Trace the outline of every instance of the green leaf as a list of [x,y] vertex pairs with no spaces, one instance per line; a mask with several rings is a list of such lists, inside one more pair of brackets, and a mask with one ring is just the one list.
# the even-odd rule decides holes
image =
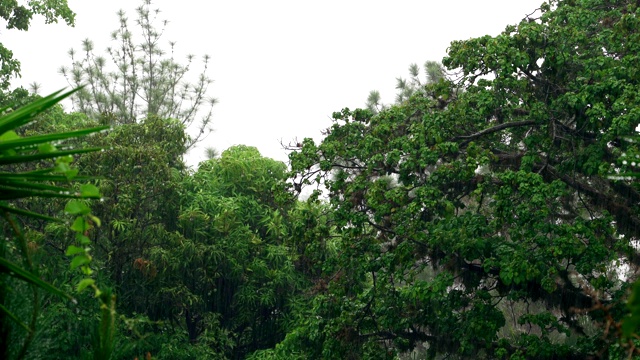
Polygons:
[[90,219],[94,222],[96,226],[100,227],[101,225],[101,220],[97,217],[93,215],[90,214],[88,215]]
[[89,245],[91,242],[89,238],[81,233],[77,233],[79,234],[76,234],[76,239],[80,244],[85,245]]
[[33,212],[12,207],[0,202],[0,208],[8,212],[13,213],[17,215],[21,215],[37,219],[56,222],[63,222],[63,220],[57,218],[51,217]]
[[75,231],[76,232],[83,233],[89,229],[89,227],[86,220],[82,216],[78,216],[74,221],[72,225],[71,226],[71,230]]
[[[92,128],[60,133],[56,133],[50,134],[33,136],[21,138],[19,137],[4,140],[0,139],[0,152],[9,149],[32,147],[39,144],[43,144],[37,147],[42,152],[51,152],[55,151],[55,147],[49,143],[52,142],[85,136],[92,133],[103,131],[110,128],[107,126],[101,126]],[[39,147],[44,147],[45,149],[49,149],[49,151],[42,151]]]
[[85,184],[80,187],[80,192],[82,197],[89,198],[100,198],[100,194],[99,189],[95,186],[91,184]]
[[17,316],[4,306],[0,303],[0,312],[2,312],[9,316],[9,318],[10,318],[24,329],[29,333],[33,332],[32,331],[29,327],[20,320]]
[[71,299],[71,297],[62,291],[51,285],[45,282],[30,272],[13,263],[9,261],[4,258],[0,257],[0,273],[6,273],[10,276],[20,279],[39,287],[52,294],[65,298]]
[[[71,162],[61,161],[56,161],[56,165],[54,169],[55,172],[59,173],[64,175],[67,180],[71,180],[75,178],[75,177],[78,173],[77,169],[73,168],[68,164]],[[63,158],[60,158],[56,160],[59,160]]]
[[72,230],[76,232],[83,233],[88,229],[88,226],[84,217],[80,216],[74,220],[74,222],[70,228]]
[[[22,181],[26,181],[28,180],[37,182],[50,181],[56,182],[67,181],[67,177],[61,175],[49,174],[55,170],[51,168],[42,170],[29,172],[16,173],[12,173],[0,172],[0,181],[6,181],[3,179],[17,179]],[[96,179],[96,177],[82,176],[77,176],[74,180],[89,180]]]
[[11,130],[0,135],[0,142],[5,142],[16,139],[20,139],[20,138],[16,133],[15,131]]
[[85,253],[85,249],[72,245],[71,245],[67,248],[66,255],[68,256],[72,256],[81,253]]
[[65,192],[69,191],[66,188],[37,183],[37,182],[20,181],[20,179],[0,179],[0,186],[6,189],[10,188],[14,188],[16,190],[32,189],[39,190],[46,190],[58,193]]
[[29,162],[50,159],[65,155],[75,155],[85,153],[93,152],[102,150],[102,148],[96,147],[95,148],[79,149],[59,151],[51,153],[41,153],[29,155],[0,156],[0,165],[4,165],[24,163]]
[[7,188],[0,186],[0,200],[9,200],[25,198],[30,197],[53,198],[63,198],[76,199],[80,197],[77,195],[65,192],[38,191],[34,190],[28,190],[11,188]]
[[[49,153],[57,151],[57,148],[51,144],[49,143],[43,143],[45,144],[40,144],[38,147],[38,151],[41,153]],[[0,145],[4,145],[5,144],[0,144]]]
[[90,263],[91,259],[88,255],[84,254],[77,256],[73,258],[70,265],[70,269],[72,270],[80,266]]
[[95,284],[95,280],[90,278],[86,278],[86,279],[81,280],[78,284],[76,288],[77,292],[81,292],[89,286]]
[[90,208],[83,202],[78,200],[72,200],[66,205],[65,209],[65,212],[72,215],[85,215],[89,213],[90,212]]
[[57,91],[48,96],[44,97],[5,115],[0,118],[0,134],[7,132],[34,121],[37,115],[45,111],[64,99],[81,89],[82,88],[76,88],[76,89],[63,93],[62,90]]

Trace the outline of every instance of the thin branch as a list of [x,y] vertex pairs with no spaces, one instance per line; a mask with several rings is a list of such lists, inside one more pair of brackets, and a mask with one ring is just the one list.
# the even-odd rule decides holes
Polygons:
[[536,121],[530,120],[524,120],[526,121],[511,122],[498,125],[478,132],[470,135],[464,136],[458,136],[453,139],[454,141],[459,140],[464,140],[459,144],[462,146],[466,145],[473,140],[482,136],[500,131],[504,129],[516,127],[521,127],[525,126],[536,125]]

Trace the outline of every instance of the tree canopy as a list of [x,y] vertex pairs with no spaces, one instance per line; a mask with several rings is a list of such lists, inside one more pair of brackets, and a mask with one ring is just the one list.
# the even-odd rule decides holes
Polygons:
[[[442,63],[427,61],[424,81],[417,65],[410,65],[410,79],[398,78],[396,103],[384,106],[373,92],[365,109],[343,109],[332,114],[333,123],[319,143],[308,137],[291,149],[289,165],[262,156],[254,146],[236,145],[218,154],[213,151],[195,170],[185,166],[182,157],[193,142],[185,131],[193,115],[174,110],[176,97],[162,97],[174,90],[184,68],[169,60],[151,64],[133,59],[135,66],[108,73],[86,42],[86,60],[77,60],[69,73],[75,82],[89,81],[89,90],[75,99],[82,113],[70,114],[54,106],[29,127],[0,133],[1,182],[12,190],[17,180],[30,188],[0,203],[2,209],[32,216],[20,220],[24,233],[5,228],[5,234],[23,234],[0,248],[0,289],[14,289],[0,293],[0,331],[11,336],[0,349],[8,357],[61,358],[144,359],[445,359],[615,359],[639,355],[640,285],[631,288],[639,270],[640,207],[638,140],[630,136],[640,124],[640,2],[627,0],[550,0],[516,25],[508,25],[501,34],[452,42]],[[54,170],[12,162],[19,155],[53,157],[74,153],[76,168],[92,182],[69,195],[51,183],[30,184],[28,180],[56,181],[77,173],[62,156]],[[160,56],[147,0],[137,13],[148,42],[141,47],[151,57]],[[79,140],[73,130],[102,123],[114,125],[112,130]],[[24,144],[28,139],[46,142],[60,139],[40,135],[57,129],[70,138],[64,146]],[[22,104],[37,99],[20,89],[2,95],[1,100]],[[124,49],[134,49],[125,20],[115,36]],[[3,262],[10,257],[20,260],[32,276],[21,277]],[[22,296],[41,288],[63,297]],[[44,222],[67,214],[77,218],[68,222]],[[141,109],[135,105],[139,99],[160,101]],[[71,307],[63,300],[72,291],[78,303]],[[98,301],[76,290],[91,287]],[[77,197],[101,197],[93,205]],[[50,196],[25,201],[22,194]],[[76,199],[66,205],[57,199],[68,195]],[[106,150],[83,154],[81,148]],[[151,82],[152,73],[165,79]],[[146,75],[129,81],[132,73]]]
[[615,264],[628,263],[635,270],[639,259],[629,240],[638,238],[638,188],[631,182],[607,177],[620,169],[616,159],[630,145],[620,140],[638,125],[638,11],[635,1],[551,1],[515,26],[509,26],[500,35],[453,42],[443,63],[449,72],[459,72],[458,78],[429,85],[406,101],[374,115],[371,111],[345,109],[333,115],[335,123],[318,146],[309,138],[290,158],[297,183],[320,181],[327,186],[342,244],[336,264],[325,274],[331,285],[314,299],[308,323],[300,326],[291,342],[318,358],[381,358],[423,347],[429,357],[448,354],[471,358],[584,358],[598,353],[610,341],[592,326],[603,314],[590,311],[601,304],[618,303],[625,295],[625,276]]

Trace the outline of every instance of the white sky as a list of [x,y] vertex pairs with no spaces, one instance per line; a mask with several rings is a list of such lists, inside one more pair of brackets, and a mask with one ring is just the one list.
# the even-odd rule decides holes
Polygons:
[[[286,152],[280,146],[281,139],[286,143],[307,137],[321,140],[320,130],[330,126],[330,114],[345,107],[362,107],[370,90],[379,90],[385,103],[393,102],[395,94],[395,77],[406,77],[409,64],[442,59],[450,41],[500,33],[509,24],[514,24],[540,6],[543,0],[459,0],[437,1],[398,0],[390,1],[368,0],[327,0],[319,2],[284,0],[259,1],[255,0],[235,1],[155,0],[151,7],[161,9],[160,20],[170,20],[163,38],[166,42],[175,41],[178,54],[211,55],[209,75],[214,81],[208,93],[220,101],[214,111],[214,131],[199,147],[212,146],[221,151],[234,144],[255,145],[263,155],[287,162]],[[36,82],[42,85],[41,95],[67,86],[66,80],[58,72],[59,67],[71,65],[67,53],[70,48],[81,50],[81,41],[86,38],[93,39],[98,55],[109,45],[110,33],[119,26],[116,11],[124,9],[134,30],[135,8],[143,2],[136,0],[68,0],[69,5],[77,14],[75,29],[62,25],[44,25],[41,18],[37,18],[28,32],[9,31],[1,27],[2,43],[14,52],[15,57],[22,62],[22,78],[12,81],[15,86]],[[188,157],[188,162],[193,165],[204,158],[202,149],[195,149]]]

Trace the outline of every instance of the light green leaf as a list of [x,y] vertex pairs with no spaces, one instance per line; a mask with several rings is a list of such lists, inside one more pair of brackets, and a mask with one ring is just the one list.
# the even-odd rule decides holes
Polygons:
[[71,200],[66,206],[64,211],[72,215],[85,215],[89,213],[90,209],[87,205],[80,201],[76,200]]
[[51,153],[41,153],[29,155],[20,155],[4,156],[0,156],[0,165],[4,165],[22,163],[44,160],[58,157],[64,155],[72,155],[85,153],[98,151],[103,149],[101,148],[86,148],[88,149],[69,150],[59,151]]
[[84,232],[88,229],[88,226],[85,219],[81,216],[76,218],[74,222],[70,228],[74,231],[83,233]]
[[99,189],[95,186],[91,184],[85,184],[80,187],[81,196],[87,198],[99,198],[100,194]]
[[16,139],[20,139],[20,138],[16,133],[15,131],[11,130],[0,135],[0,142],[4,142],[3,143]]
[[93,279],[87,278],[82,280],[78,283],[78,284],[76,288],[77,290],[77,292],[81,292],[89,286],[95,284],[95,280]]
[[91,259],[88,255],[84,254],[77,256],[73,258],[70,265],[70,269],[72,270],[80,266],[88,264],[91,260]]
[[90,214],[88,215],[90,219],[94,222],[96,226],[100,227],[101,225],[101,220],[97,217],[93,215]]
[[80,87],[64,93],[60,90],[9,113],[9,114],[0,117],[0,133],[4,134],[4,133],[36,120],[36,115],[45,111],[72,94],[81,89]]
[[72,245],[71,245],[67,248],[66,255],[68,256],[72,256],[81,253],[85,253],[85,249]]
[[10,149],[34,146],[38,144],[43,144],[38,147],[41,152],[43,152],[39,147],[48,145],[52,152],[56,150],[50,143],[54,141],[58,141],[71,138],[76,138],[104,130],[110,128],[107,126],[103,126],[101,127],[97,127],[69,132],[41,135],[22,138],[18,137],[7,139],[4,142],[0,143],[0,151]]
[[38,147],[38,151],[41,153],[49,153],[57,151],[57,148],[51,144],[49,143],[43,143],[45,144],[40,144]]
[[89,238],[81,233],[77,233],[79,234],[76,234],[76,239],[80,244],[85,245],[89,245],[91,242]]

